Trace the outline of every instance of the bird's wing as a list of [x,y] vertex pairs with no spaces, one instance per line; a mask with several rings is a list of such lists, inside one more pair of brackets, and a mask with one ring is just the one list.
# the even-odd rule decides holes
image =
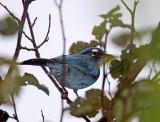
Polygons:
[[[65,58],[65,64],[68,68],[69,66],[72,67],[77,68],[79,70],[83,71],[85,73],[90,74],[97,75],[96,68],[97,67],[92,65],[94,64],[91,64],[87,58],[81,55],[77,54],[73,55],[66,55]],[[61,56],[51,59],[52,60],[56,63],[53,64],[56,65],[57,62],[57,65],[63,64],[63,56]]]

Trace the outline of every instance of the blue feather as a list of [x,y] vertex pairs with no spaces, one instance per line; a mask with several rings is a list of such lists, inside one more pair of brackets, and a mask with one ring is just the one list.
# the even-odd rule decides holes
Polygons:
[[100,73],[100,70],[98,66],[97,66],[99,61],[105,54],[105,52],[99,48],[93,47],[89,47],[91,48],[87,48],[79,53],[80,54],[76,54],[70,55],[60,56],[50,59],[31,59],[23,62],[20,64],[33,65],[43,65],[49,67],[50,71],[49,74],[55,77],[58,82],[62,85],[63,73],[63,56],[65,59],[65,82],[63,85],[68,88],[72,89],[75,91],[77,91],[79,89],[85,88],[90,86],[96,82],[99,77]]

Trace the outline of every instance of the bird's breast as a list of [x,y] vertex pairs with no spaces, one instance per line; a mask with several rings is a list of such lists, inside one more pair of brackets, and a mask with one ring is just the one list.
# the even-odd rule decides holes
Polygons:
[[[100,73],[97,69],[91,66],[84,66],[86,67],[79,66],[75,66],[70,64],[66,64],[65,67],[65,83],[63,83],[65,86],[66,87],[73,89],[78,89],[76,90],[88,87],[97,81],[98,78]],[[56,64],[58,65],[49,66],[50,70],[50,74],[52,74],[61,85],[62,83],[62,78],[63,80],[62,72],[63,74],[62,65],[63,64]]]

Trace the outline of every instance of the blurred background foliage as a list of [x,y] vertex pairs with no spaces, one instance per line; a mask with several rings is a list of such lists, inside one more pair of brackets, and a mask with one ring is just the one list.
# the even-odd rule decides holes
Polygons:
[[[106,119],[107,117],[107,111],[109,111],[109,103],[113,104],[113,112],[111,116],[112,120],[117,120],[121,122],[130,121],[136,118],[139,122],[152,122],[150,121],[159,122],[160,120],[160,107],[159,103],[160,99],[160,91],[159,81],[160,81],[159,77],[160,73],[159,66],[160,54],[159,56],[160,48],[160,23],[155,30],[151,29],[144,29],[139,31],[139,32],[135,30],[133,44],[131,41],[132,36],[129,31],[117,34],[118,35],[112,39],[114,43],[119,46],[124,47],[124,49],[118,59],[112,58],[109,64],[109,68],[112,72],[110,73],[113,79],[117,79],[119,83],[127,76],[129,80],[132,75],[136,74],[135,79],[137,76],[144,67],[148,65],[147,61],[148,62],[153,62],[152,66],[153,67],[149,69],[151,74],[146,74],[145,79],[137,81],[131,81],[131,84],[124,87],[119,87],[112,100],[105,96],[106,110]],[[94,26],[92,33],[96,38],[97,42],[95,46],[99,46],[105,50],[105,36],[109,34],[111,29],[114,27],[118,27],[127,28],[131,31],[133,31],[132,25],[124,24],[120,18],[123,14],[118,11],[121,9],[117,6],[106,14],[100,15],[105,20],[98,26]],[[91,107],[91,102],[89,102],[88,98],[86,97],[85,101],[79,102],[79,97],[74,103],[71,107],[71,114],[75,116],[79,116],[83,113],[88,114],[87,110],[93,110],[92,111],[92,115],[96,115],[95,113],[99,113],[94,111],[92,105]],[[136,45],[136,40],[140,40],[147,34],[152,34],[152,40],[147,44]],[[87,47],[92,44],[85,43],[85,45],[81,43],[77,43],[77,45],[73,44],[71,48],[74,49],[74,47],[84,47],[83,49]],[[136,60],[142,60],[141,64],[144,64],[140,70],[137,70]],[[102,110],[102,106],[98,107],[95,106],[96,111]],[[128,71],[132,71],[128,77],[127,74]],[[88,99],[88,104],[84,107],[84,102],[86,103]],[[93,89],[89,92],[93,91],[98,93],[100,91],[95,91]],[[103,116],[99,121],[104,121]],[[80,106],[73,109],[72,108],[78,105]],[[109,28],[107,28],[107,24],[109,24]],[[101,95],[99,93],[99,99]],[[130,66],[128,70],[129,64]],[[83,105],[79,105],[80,103]],[[97,102],[97,106],[99,105]],[[158,67],[154,66],[157,65]],[[95,117],[91,116],[89,117]]]
[[[92,89],[86,92],[85,98],[77,98],[69,108],[73,116],[80,117],[83,113],[89,117],[94,117],[103,109],[105,114],[98,120],[102,121],[102,118],[106,118],[105,120],[109,118],[113,120],[118,120],[119,122],[130,121],[134,119],[134,118],[138,118],[138,121],[145,122],[160,122],[160,103],[159,105],[160,97],[160,72],[159,68],[160,54],[160,23],[156,29],[145,29],[138,31],[133,29],[131,24],[125,24],[121,19],[123,13],[119,12],[120,8],[117,4],[117,6],[105,14],[98,16],[104,19],[99,25],[94,26],[92,33],[95,37],[95,40],[91,40],[89,44],[83,41],[78,41],[72,44],[69,51],[69,54],[74,54],[78,53],[84,49],[90,47],[99,47],[106,50],[107,38],[108,34],[110,33],[112,28],[120,27],[123,28],[127,28],[129,31],[117,34],[112,40],[117,45],[124,48],[119,56],[119,57],[112,55],[108,55],[100,65],[104,65],[107,61],[110,70],[110,74],[113,79],[117,80],[119,85],[123,80],[127,80],[126,77],[130,78],[132,75],[136,74],[135,79],[130,84],[123,87],[117,86],[117,90],[115,94],[112,94],[113,98],[111,98],[106,95],[103,96],[103,106],[102,103],[102,90],[98,89]],[[26,73],[22,76],[19,75],[19,69],[15,64],[13,68],[14,73],[9,77],[6,73],[4,78],[0,77],[0,104],[13,104],[13,100],[12,97],[19,94],[21,86],[31,85],[35,86],[42,91],[48,95],[49,95],[49,90],[43,85],[39,83],[35,76],[31,75],[33,74]],[[19,26],[16,21],[9,16],[6,17],[0,20],[0,32],[3,36],[7,36],[15,34],[18,30]],[[145,64],[141,68],[143,69],[150,62],[152,62],[152,67],[148,70],[150,70],[150,74],[146,74],[144,79],[137,79],[137,75],[140,73],[141,69],[137,70],[136,64],[139,59],[142,59],[142,64]],[[147,33],[152,34],[152,40],[148,44],[142,45],[136,45],[136,40],[141,40]],[[0,68],[5,66],[9,66],[12,61],[1,56],[0,61]],[[0,110],[0,121],[6,121],[9,116],[6,111]],[[133,36],[134,38],[133,42],[130,41]],[[126,73],[132,71],[129,75]],[[110,115],[108,118],[108,111]],[[130,15],[133,16],[133,13]],[[132,34],[131,32],[135,32]]]
[[13,20],[11,16],[10,18],[9,14],[8,16],[4,17],[6,18],[0,19],[0,34],[5,35],[3,36],[7,36],[15,34],[18,30],[18,25],[14,19]]

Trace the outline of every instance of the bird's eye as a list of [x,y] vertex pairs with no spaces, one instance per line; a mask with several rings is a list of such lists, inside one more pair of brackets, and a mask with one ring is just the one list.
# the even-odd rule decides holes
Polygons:
[[97,56],[98,52],[92,52],[92,56]]

